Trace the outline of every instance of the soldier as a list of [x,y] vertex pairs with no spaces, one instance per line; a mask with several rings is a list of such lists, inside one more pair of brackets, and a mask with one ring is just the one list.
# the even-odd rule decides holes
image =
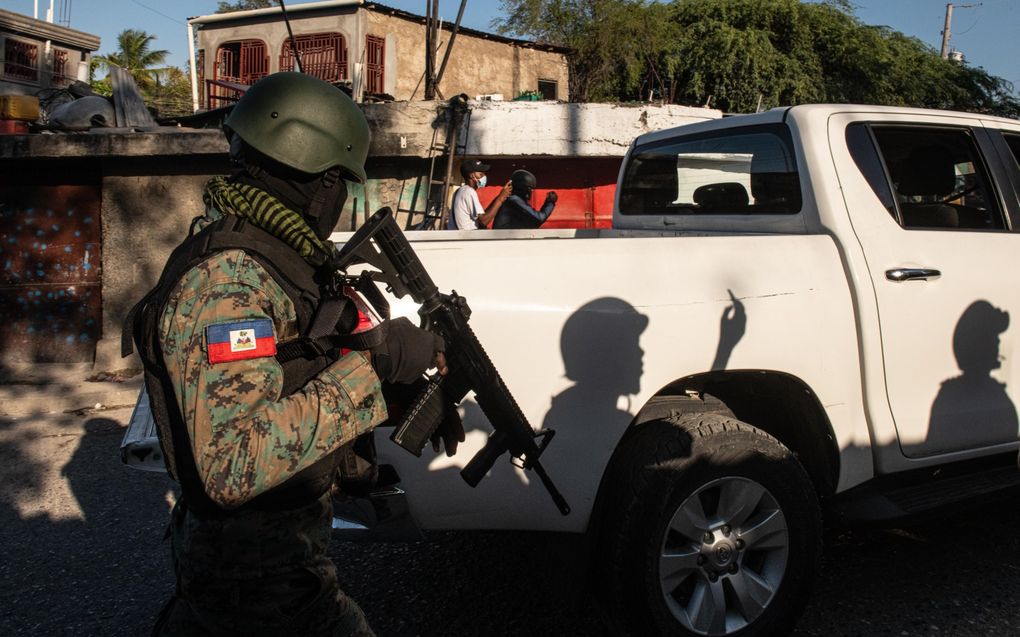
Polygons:
[[[359,314],[353,303],[326,286],[334,246],[326,240],[336,225],[347,194],[345,180],[364,182],[369,129],[360,109],[342,92],[323,81],[296,73],[276,73],[257,83],[242,97],[225,123],[234,173],[212,179],[205,188],[206,215],[195,220],[190,237],[172,253],[158,285],[132,312],[130,324],[146,369],[146,383],[168,469],[181,485],[182,496],[172,512],[171,530],[177,593],[162,610],[153,635],[372,635],[363,613],[339,588],[334,564],[325,556],[333,520],[330,487],[340,458],[355,438],[374,429],[387,415],[379,381],[411,383],[432,365],[446,373],[441,340],[402,319],[363,338],[362,349],[340,354],[336,334],[353,331]],[[450,453],[463,433],[446,440]]]

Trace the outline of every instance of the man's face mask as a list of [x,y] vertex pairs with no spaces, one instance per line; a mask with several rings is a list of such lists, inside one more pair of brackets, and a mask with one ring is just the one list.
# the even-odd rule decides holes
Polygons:
[[317,218],[311,219],[314,232],[320,239],[325,240],[333,233],[340,218],[348,194],[346,182],[340,177],[330,188],[323,186],[318,195],[322,200],[322,206],[318,213]]
[[487,178],[485,174],[482,174],[480,178],[478,178],[478,188],[481,188],[486,186],[487,182]]

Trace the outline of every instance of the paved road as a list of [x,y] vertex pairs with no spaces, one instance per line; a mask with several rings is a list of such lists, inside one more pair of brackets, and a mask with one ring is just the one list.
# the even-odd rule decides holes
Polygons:
[[[161,541],[172,486],[165,477],[121,467],[116,453],[129,409],[70,415],[0,419],[0,580],[0,635],[143,635],[172,586],[165,546]],[[1020,635],[1020,509],[1012,502],[986,506],[932,522],[891,530],[834,534],[829,536],[825,564],[810,606],[795,634],[801,637],[855,635],[986,637],[990,635]],[[331,550],[349,592],[359,600],[380,636],[600,635],[595,611],[579,592],[585,577],[578,540],[571,536],[529,533],[441,533],[430,537],[430,542],[379,544],[336,543]]]

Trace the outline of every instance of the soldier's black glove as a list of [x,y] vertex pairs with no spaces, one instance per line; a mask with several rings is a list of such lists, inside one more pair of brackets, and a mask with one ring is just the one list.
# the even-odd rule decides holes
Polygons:
[[382,343],[370,350],[374,369],[382,380],[392,383],[410,383],[420,378],[424,371],[434,366],[437,352],[445,352],[445,343],[440,336],[414,326],[408,319],[404,317],[383,322],[386,335]]
[[[409,384],[397,384],[383,383],[382,390],[387,404],[388,419],[382,426],[397,426],[401,421],[405,412],[424,389],[429,382],[424,376]],[[438,453],[445,448],[446,455],[452,457],[456,452],[458,444],[465,441],[465,433],[462,421],[456,405],[452,401],[446,400],[444,404],[443,418],[436,430],[430,438],[433,450]]]
[[431,444],[434,452],[439,453],[442,447],[448,457],[455,456],[458,444],[465,441],[465,432],[462,421],[456,406],[450,401],[446,406],[445,415],[439,426],[430,438]]
[[558,194],[554,191],[549,191],[546,196],[546,201],[555,204],[558,200]]

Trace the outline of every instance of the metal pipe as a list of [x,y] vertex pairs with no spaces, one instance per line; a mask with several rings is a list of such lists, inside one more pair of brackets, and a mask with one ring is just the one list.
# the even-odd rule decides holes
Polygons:
[[192,21],[188,20],[187,25],[189,55],[191,92],[192,98],[193,113],[198,111],[199,107],[199,98],[197,74],[197,65],[195,53],[194,38],[194,29]]
[[455,23],[452,29],[452,32],[445,51],[443,59],[435,79],[435,84],[438,88],[444,73],[453,45],[461,23],[462,16],[466,6],[467,0],[461,0],[461,2]]

